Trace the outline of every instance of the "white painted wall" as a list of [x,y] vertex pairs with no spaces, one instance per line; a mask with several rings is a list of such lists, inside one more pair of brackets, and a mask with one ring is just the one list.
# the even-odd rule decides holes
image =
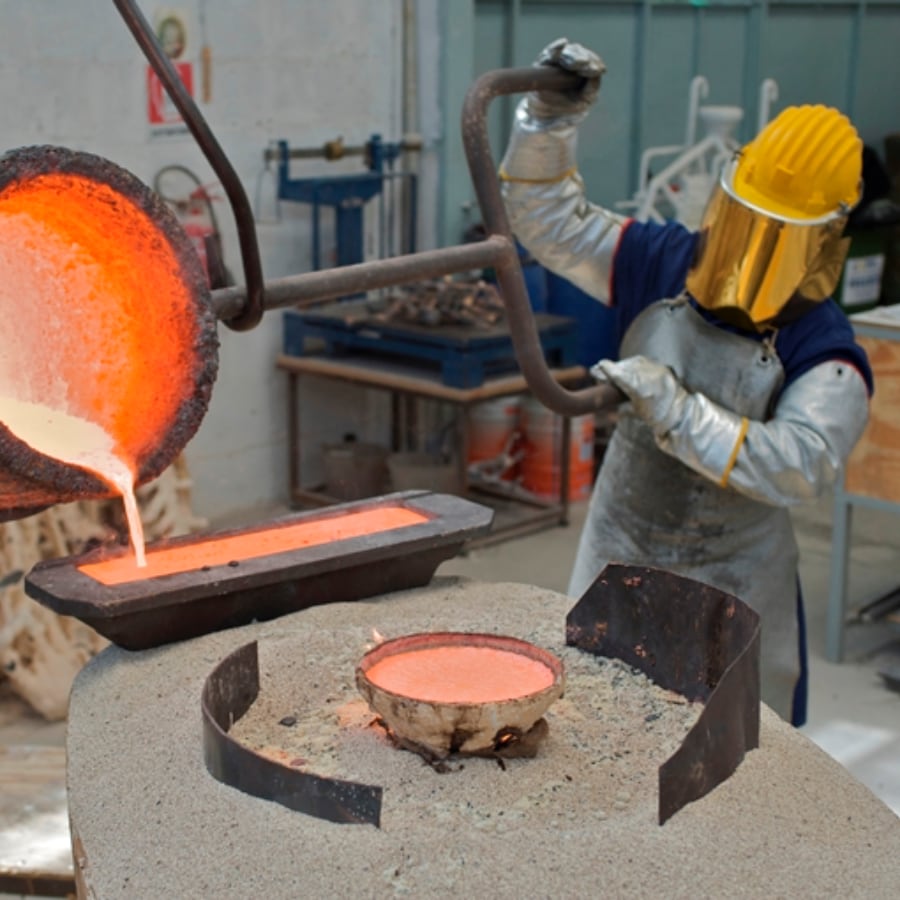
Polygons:
[[[264,172],[263,152],[269,142],[283,137],[296,147],[317,147],[340,135],[351,145],[363,143],[376,131],[389,141],[402,137],[402,0],[177,0],[167,5],[142,0],[139,7],[151,21],[167,7],[181,13],[190,27],[183,60],[194,64],[195,82],[199,79],[199,53],[205,40],[212,52],[212,98],[199,106],[244,185],[260,219],[257,230],[266,279],[309,270],[311,264],[308,208],[282,203],[277,220],[273,215],[274,180]],[[106,156],[150,184],[157,170],[172,163],[189,167],[206,183],[216,179],[191,136],[154,134],[146,113],[146,61],[110,0],[0,0],[0,146],[7,149],[37,143],[57,144]],[[254,332],[236,334],[221,326],[220,372],[208,414],[188,449],[197,513],[215,519],[251,507],[286,500],[286,380],[272,365],[281,345],[281,312],[272,310]],[[364,440],[384,438],[386,397],[309,381],[302,394],[304,470],[315,479],[319,445],[352,430]],[[435,144],[440,138],[440,115],[436,108],[438,61],[436,0],[424,0],[417,28],[432,50],[419,64],[426,95],[417,98],[429,147],[423,157],[420,246],[434,246]],[[242,281],[242,266],[230,209],[224,199],[217,207],[228,267]],[[334,163],[303,161],[295,163],[296,177],[360,169],[358,159]],[[205,8],[206,34],[201,34],[200,13]]]

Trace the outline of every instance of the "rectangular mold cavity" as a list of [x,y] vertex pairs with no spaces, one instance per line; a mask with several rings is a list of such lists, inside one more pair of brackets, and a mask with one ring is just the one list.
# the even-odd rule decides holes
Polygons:
[[[26,594],[58,614],[75,617],[124,649],[141,650],[227,628],[276,617],[324,603],[350,601],[427,584],[439,564],[456,555],[467,541],[490,530],[493,510],[453,495],[408,491],[291,515],[247,528],[177,538],[147,547],[148,567],[145,573],[130,563],[134,555],[128,547],[102,548],[79,556],[41,562],[25,577]],[[193,568],[178,568],[188,558]],[[388,527],[376,527],[382,519]]]

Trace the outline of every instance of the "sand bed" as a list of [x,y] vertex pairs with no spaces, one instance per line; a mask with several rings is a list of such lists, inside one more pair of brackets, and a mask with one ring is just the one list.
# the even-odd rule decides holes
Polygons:
[[[233,738],[279,762],[320,775],[382,786],[385,791],[381,827],[387,831],[402,829],[411,816],[427,823],[435,813],[442,827],[543,831],[549,826],[581,821],[586,824],[626,811],[632,800],[655,798],[657,768],[675,751],[700,713],[700,707],[662,689],[620,661],[602,659],[564,645],[558,623],[546,623],[530,631],[526,639],[559,655],[567,671],[566,691],[545,716],[550,730],[534,759],[509,759],[502,764],[487,758],[453,758],[437,772],[416,754],[397,750],[354,686],[354,669],[367,646],[365,627],[349,627],[317,635],[315,658],[306,655],[307,632],[260,642],[260,696],[249,712],[231,730]],[[403,627],[426,628],[428,622],[409,615]]]
[[[429,587],[361,603],[325,607],[135,655],[111,647],[82,672],[74,689],[69,724],[70,807],[87,883],[97,897],[361,897],[526,896],[549,897],[891,896],[896,887],[900,853],[900,819],[815,746],[764,708],[761,748],[747,756],[735,775],[704,799],[681,810],[662,827],[657,824],[657,768],[677,746],[699,711],[617,662],[595,659],[563,644],[564,621],[571,599],[533,587],[438,579]],[[373,628],[386,637],[426,630],[486,631],[519,637],[560,654],[568,670],[567,692],[547,713],[549,733],[535,760],[465,759],[440,775],[414,754],[394,749],[353,687],[354,664],[372,643]],[[319,773],[383,786],[382,827],[330,824],[242,794],[211,779],[203,766],[199,696],[208,673],[230,651],[254,639],[260,642],[261,696],[234,731],[244,742]]]

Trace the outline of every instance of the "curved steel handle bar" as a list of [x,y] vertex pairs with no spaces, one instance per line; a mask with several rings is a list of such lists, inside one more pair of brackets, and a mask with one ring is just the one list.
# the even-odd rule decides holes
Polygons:
[[464,103],[462,128],[467,158],[488,236],[485,241],[291,276],[264,283],[253,215],[242,184],[134,0],[112,0],[223,185],[231,205],[239,236],[246,284],[212,291],[212,308],[228,327],[241,332],[255,327],[266,310],[285,307],[305,307],[350,294],[476,269],[495,268],[507,313],[516,360],[531,391],[547,408],[564,415],[576,415],[615,405],[623,399],[621,393],[607,384],[577,391],[566,390],[554,380],[544,358],[516,249],[506,215],[487,135],[487,106],[495,96],[538,89],[571,88],[575,76],[550,68],[509,69],[486,73],[471,86]]
[[578,85],[580,77],[551,67],[530,67],[490,71],[479,77],[467,92],[462,111],[463,139],[471,176],[481,210],[486,232],[495,239],[504,238],[505,244],[494,265],[505,305],[518,363],[532,392],[549,409],[565,415],[577,415],[616,405],[624,399],[623,394],[611,385],[600,385],[576,391],[566,389],[554,380],[545,361],[520,264],[507,217],[488,137],[487,112],[490,102],[498,96],[535,90],[566,90]]
[[192,98],[184,86],[171,61],[161,48],[148,22],[132,0],[113,0],[114,4],[193,135],[207,158],[225,190],[237,222],[244,274],[246,282],[245,301],[241,308],[224,321],[226,325],[236,331],[250,330],[258,324],[265,310],[263,277],[259,250],[251,206],[240,180]]

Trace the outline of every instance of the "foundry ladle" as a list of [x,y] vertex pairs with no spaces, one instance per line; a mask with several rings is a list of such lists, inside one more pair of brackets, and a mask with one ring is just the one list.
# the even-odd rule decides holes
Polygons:
[[467,93],[462,110],[462,135],[470,172],[488,237],[483,241],[284,277],[264,282],[251,206],[238,176],[134,0],[112,0],[222,184],[231,205],[237,226],[246,285],[213,290],[212,301],[214,312],[229,328],[240,331],[255,328],[265,311],[286,307],[306,307],[350,294],[491,266],[495,271],[506,310],[517,362],[532,394],[548,408],[562,415],[575,416],[615,405],[623,399],[614,387],[605,384],[577,390],[564,389],[551,375],[543,353],[514,240],[505,210],[488,137],[487,112],[490,102],[498,96],[535,90],[565,90],[578,77],[546,66],[490,71],[476,80]]

